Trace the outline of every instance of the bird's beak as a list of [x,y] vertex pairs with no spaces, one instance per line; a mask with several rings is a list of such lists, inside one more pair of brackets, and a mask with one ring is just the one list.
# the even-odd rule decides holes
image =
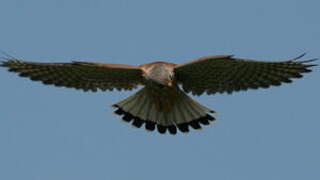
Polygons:
[[169,81],[167,84],[167,86],[171,87],[173,85],[172,81]]

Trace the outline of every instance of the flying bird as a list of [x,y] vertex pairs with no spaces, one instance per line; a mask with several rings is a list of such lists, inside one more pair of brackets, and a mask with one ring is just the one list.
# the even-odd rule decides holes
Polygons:
[[143,88],[131,96],[111,106],[117,109],[115,113],[122,116],[123,121],[132,123],[132,125],[139,128],[144,125],[146,130],[153,131],[156,129],[159,133],[163,134],[167,132],[171,134],[176,134],[178,130],[184,133],[189,132],[189,128],[200,129],[216,120],[212,115],[214,111],[200,104],[188,96],[187,92],[196,95],[222,93],[230,93],[243,90],[251,89],[266,88],[292,82],[291,78],[302,78],[302,73],[311,72],[310,68],[316,64],[309,64],[317,59],[299,61],[304,54],[296,58],[284,61],[260,61],[234,58],[233,56],[207,56],[182,64],[177,64],[166,62],[154,62],[137,66],[117,64],[95,63],[90,62],[48,63],[30,62],[21,60],[11,57],[0,63],[0,66],[7,67],[9,71],[18,73],[21,77],[28,77],[34,81],[42,81],[42,83],[49,85],[61,86],[95,92],[98,90],[106,91],[115,89],[120,90],[132,90],[142,84]]

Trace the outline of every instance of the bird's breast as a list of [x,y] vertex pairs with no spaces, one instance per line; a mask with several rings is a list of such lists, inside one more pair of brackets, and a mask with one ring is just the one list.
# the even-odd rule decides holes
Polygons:
[[167,86],[172,80],[174,75],[173,70],[174,69],[164,64],[157,64],[153,66],[152,66],[144,71],[144,77],[149,81],[153,81],[154,83],[158,83],[158,84]]

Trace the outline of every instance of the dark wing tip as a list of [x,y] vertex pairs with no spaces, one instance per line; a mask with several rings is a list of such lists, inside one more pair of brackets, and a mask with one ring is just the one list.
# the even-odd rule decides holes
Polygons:
[[291,61],[295,61],[300,59],[306,55],[308,53],[305,52],[300,55],[292,59],[291,60]]
[[308,63],[313,62],[318,60],[318,58],[309,59],[300,61],[299,60],[307,54],[306,52],[294,58],[289,60],[289,62],[295,62],[303,64],[306,68],[307,67],[317,66],[319,64],[305,64]]
[[316,66],[319,64],[305,64],[308,63],[313,62],[318,60],[318,58],[314,58],[312,59],[301,61],[297,61],[305,65],[310,67],[312,66]]
[[10,72],[19,72],[18,67],[22,61],[15,59],[7,59],[9,60],[1,61],[0,60],[0,65],[1,67],[5,67],[9,69],[7,70]]
[[18,61],[18,59],[13,56],[2,50],[0,50],[0,54],[2,54],[0,58],[0,66],[4,67],[8,67],[12,62]]
[[316,61],[319,59],[317,58],[313,58],[315,59],[311,59],[302,61],[297,61],[303,66],[304,70],[302,73],[305,72],[312,72],[312,69],[310,69],[311,67],[318,66],[318,64],[310,64],[308,63]]
[[4,57],[0,57],[0,66],[5,67],[7,67],[10,62],[14,60],[12,60]]
[[4,61],[0,60],[0,66],[5,67],[6,67],[6,61]]
[[289,62],[300,64],[302,66],[303,70],[301,73],[307,72],[311,72],[313,71],[309,68],[311,67],[318,66],[318,64],[314,64],[311,62],[314,62],[318,60],[318,58],[309,59],[305,60],[299,60],[303,57],[308,53],[304,53],[288,61]]
[[9,67],[10,69],[10,67],[13,63],[17,61],[18,60],[7,59],[9,60],[0,60],[0,66],[5,67]]

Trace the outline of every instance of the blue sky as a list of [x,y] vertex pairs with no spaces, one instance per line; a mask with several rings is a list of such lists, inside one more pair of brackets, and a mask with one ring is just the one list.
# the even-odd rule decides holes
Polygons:
[[[279,179],[320,179],[320,130],[319,112],[320,72],[317,66],[313,72],[293,83],[274,88],[223,95],[193,97],[200,102],[220,113],[215,116],[220,120],[215,125],[199,131],[173,136],[147,132],[142,129],[136,129],[120,121],[118,116],[114,115],[110,105],[132,94],[132,92],[109,92],[87,93],[70,89],[47,86],[21,78],[3,68],[0,71],[1,90],[0,97],[0,179],[13,180],[66,180],[75,179],[82,180],[93,179],[97,180],[112,179],[196,179],[243,180],[258,179],[262,180]],[[16,57],[30,61],[49,62],[68,62],[74,60],[83,61],[134,64],[140,64],[156,61],[165,61],[180,63],[203,56],[233,54],[237,57],[261,60],[284,60],[292,58],[304,52],[308,52],[306,58],[320,57],[320,45],[319,0],[271,0],[267,1],[251,0],[234,1],[228,0],[205,0],[193,1],[163,0],[159,1],[145,0],[129,1],[125,0],[0,0],[0,49]]]

